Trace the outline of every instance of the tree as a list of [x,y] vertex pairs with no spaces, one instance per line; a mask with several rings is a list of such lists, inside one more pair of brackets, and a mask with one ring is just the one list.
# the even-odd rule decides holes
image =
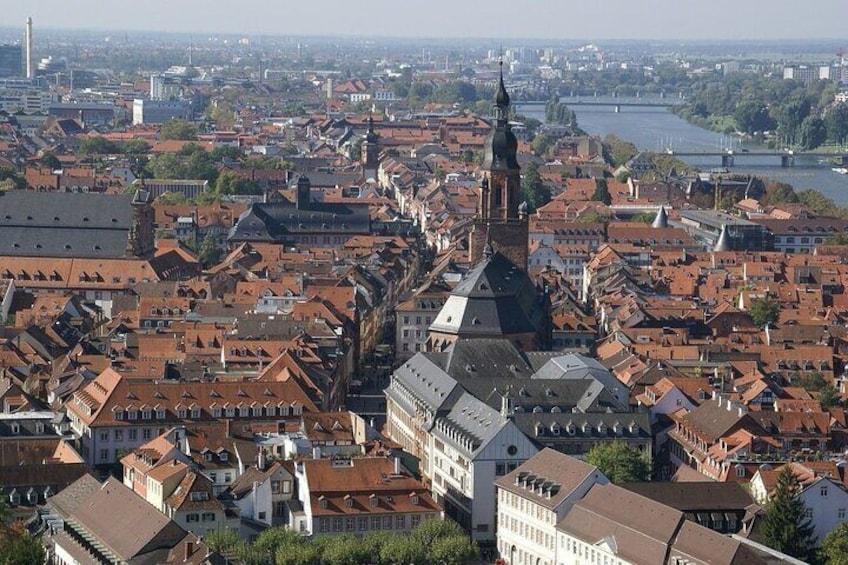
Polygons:
[[240,540],[239,531],[229,528],[210,531],[204,538],[204,541],[211,550],[217,552],[225,552],[230,551],[236,547]]
[[475,560],[479,559],[479,550],[477,547],[467,535],[461,533],[436,539],[431,546],[428,553],[431,562],[443,565],[464,565]]
[[823,144],[827,139],[827,129],[823,120],[817,116],[807,116],[800,125],[799,132],[799,138],[801,146],[808,151],[816,148]]
[[848,522],[842,522],[834,529],[829,532],[822,541],[821,548],[821,554],[827,561],[828,565],[848,565]]
[[781,203],[797,203],[799,199],[792,186],[792,185],[781,182],[769,182],[765,188],[765,195],[761,202],[765,205],[773,205]]
[[842,233],[838,233],[824,240],[824,245],[840,245],[838,246],[848,245],[848,234]]
[[624,441],[614,440],[616,441],[599,443],[592,447],[587,454],[586,459],[587,463],[595,466],[611,481],[615,483],[637,482],[650,480],[651,474],[651,468],[650,463],[642,452],[629,446]]
[[801,488],[797,478],[789,466],[785,465],[778,474],[776,487],[771,499],[767,506],[765,515],[762,521],[762,529],[767,545],[774,549],[803,560],[809,559],[812,555],[814,544],[813,527],[809,519],[805,518],[806,507],[804,503],[798,496]]
[[751,301],[749,312],[755,325],[762,328],[777,321],[780,311],[780,304],[775,300],[768,298],[756,298]]
[[820,390],[818,399],[823,408],[828,408],[838,406],[841,401],[841,397],[838,391],[833,385],[828,383],[825,387]]
[[556,138],[550,135],[542,133],[543,134],[536,135],[531,144],[532,149],[535,154],[541,157],[546,155],[550,149],[557,142]]
[[810,107],[809,102],[805,99],[795,98],[776,108],[775,115],[780,133],[791,140],[795,138],[803,121],[810,114]]
[[656,213],[644,212],[633,216],[632,221],[635,222],[639,222],[648,224],[652,224],[656,217]]
[[145,139],[132,139],[123,144],[123,150],[124,154],[129,155],[144,155],[150,152],[151,148],[150,144]]
[[78,149],[78,152],[83,155],[95,155],[119,153],[120,152],[118,148],[113,142],[102,137],[90,137],[81,139]]
[[522,192],[530,212],[533,212],[551,201],[551,193],[550,189],[543,181],[538,171],[538,166],[532,162],[527,165],[522,181]]
[[159,135],[161,140],[197,140],[197,127],[193,124],[181,120],[171,119],[161,125]]
[[821,216],[833,216],[840,217],[845,215],[845,210],[841,208],[831,199],[825,196],[821,193],[812,189],[806,189],[797,193],[798,201],[805,206],[811,209],[817,214]]
[[199,253],[199,259],[204,267],[205,268],[209,268],[217,264],[220,258],[221,253],[218,247],[212,232],[208,232],[205,237],[201,245]]
[[257,182],[243,177],[232,171],[227,171],[219,175],[215,183],[214,189],[218,194],[225,195],[234,195],[261,194],[261,188]]
[[259,554],[264,556],[275,555],[279,552],[280,548],[298,545],[304,543],[304,539],[296,532],[283,527],[273,527],[262,531],[253,544],[253,546]]
[[357,565],[368,562],[371,556],[368,550],[368,546],[354,536],[348,535],[341,535],[329,537],[323,547],[322,556],[322,562],[326,565]]
[[25,178],[12,169],[0,167],[0,191],[12,190],[16,189],[20,190],[26,188],[27,184]]
[[54,154],[49,152],[45,152],[42,156],[40,160],[42,166],[46,167],[52,170],[57,170],[62,169],[63,166],[61,162]]
[[768,108],[762,101],[753,99],[743,101],[738,104],[734,113],[734,117],[740,129],[746,133],[750,134],[770,130],[774,127],[774,122],[769,114]]
[[164,153],[151,159],[148,164],[148,168],[154,178],[161,179],[180,179],[185,178],[185,168],[182,163],[174,153]]
[[632,143],[621,139],[614,135],[607,135],[603,140],[603,150],[605,160],[614,166],[620,166],[625,164],[632,158],[637,155],[638,151],[637,147]]
[[843,143],[848,137],[848,103],[841,103],[827,110],[824,120],[827,131],[827,136],[829,140],[835,143]]
[[228,146],[222,146],[220,147],[216,147],[211,151],[210,156],[211,160],[218,162],[222,161],[223,159],[227,159],[233,161],[237,160],[242,157],[242,152],[238,147]]
[[320,561],[320,553],[318,550],[318,546],[312,543],[305,542],[297,545],[288,545],[280,547],[275,555],[275,561],[276,565],[317,565]]
[[10,526],[9,531],[16,532],[4,539],[0,539],[0,565],[42,565],[45,563],[46,555],[45,549],[39,538],[33,536],[21,526]]
[[425,548],[420,545],[411,537],[394,536],[386,541],[381,548],[379,556],[380,563],[384,565],[404,565],[421,563],[425,562],[427,554]]
[[26,529],[22,522],[8,523],[11,515],[4,499],[0,497],[0,565],[42,565],[46,558],[46,552],[39,538],[32,536]]
[[610,205],[612,201],[611,196],[609,192],[607,184],[606,179],[600,178],[595,179],[596,188],[590,200],[601,202],[607,205]]

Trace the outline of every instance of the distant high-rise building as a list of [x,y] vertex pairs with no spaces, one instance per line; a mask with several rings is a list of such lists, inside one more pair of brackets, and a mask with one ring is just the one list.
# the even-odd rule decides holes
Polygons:
[[133,103],[133,125],[146,124],[161,124],[171,119],[186,120],[190,118],[190,106],[184,102],[180,101],[156,101],[147,99],[135,99]]
[[22,76],[23,64],[22,46],[18,45],[0,45],[0,78],[17,77]]
[[165,78],[160,75],[150,75],[150,89],[149,98],[152,100],[163,100],[164,96]]
[[25,36],[26,62],[26,77],[30,79],[35,78],[35,69],[33,47],[33,22],[31,17],[28,17],[26,21]]

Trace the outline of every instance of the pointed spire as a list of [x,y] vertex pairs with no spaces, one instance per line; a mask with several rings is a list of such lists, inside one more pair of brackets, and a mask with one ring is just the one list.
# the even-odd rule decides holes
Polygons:
[[495,103],[498,108],[505,109],[510,105],[510,98],[506,90],[503,77],[503,63],[502,59],[499,63],[499,83],[496,95]]
[[373,112],[369,110],[368,126],[365,138],[366,141],[373,144],[377,142],[378,137],[374,130]]
[[712,251],[719,252],[731,251],[730,240],[727,232],[727,228],[726,224],[722,224],[721,232],[717,241]]
[[652,224],[652,228],[668,228],[668,217],[665,209],[663,205],[661,205]]

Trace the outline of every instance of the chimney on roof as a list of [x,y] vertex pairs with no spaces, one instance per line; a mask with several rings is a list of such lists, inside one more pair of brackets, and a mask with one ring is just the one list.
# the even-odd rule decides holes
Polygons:
[[265,470],[266,460],[264,450],[261,446],[258,447],[257,460],[257,465],[258,469],[263,471]]
[[321,452],[321,448],[317,446],[314,446],[312,452],[313,450],[313,459],[320,459],[322,454]]
[[401,463],[400,456],[398,455],[393,455],[393,474],[396,475],[401,475]]
[[194,552],[194,543],[190,541],[185,543],[185,552],[184,561],[188,561],[193,554]]

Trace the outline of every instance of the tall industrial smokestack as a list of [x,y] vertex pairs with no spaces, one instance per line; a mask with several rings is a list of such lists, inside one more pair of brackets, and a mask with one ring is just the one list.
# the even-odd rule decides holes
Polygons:
[[33,48],[33,25],[32,18],[28,17],[26,21],[25,39],[26,55],[26,77],[30,79],[35,78],[35,72]]

